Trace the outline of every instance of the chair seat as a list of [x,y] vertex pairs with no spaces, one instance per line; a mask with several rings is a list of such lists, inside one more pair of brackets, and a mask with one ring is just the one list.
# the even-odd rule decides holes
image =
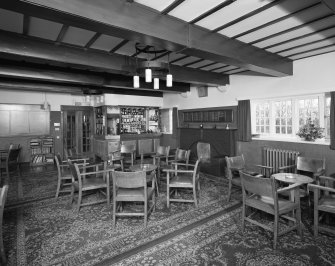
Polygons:
[[[144,188],[119,188],[117,192],[117,200],[120,201],[124,200],[125,201],[136,201],[137,198],[140,202],[141,201],[143,200],[145,195],[144,190]],[[154,191],[151,187],[148,187],[147,190],[147,198],[150,199]]]
[[[102,178],[88,177],[90,178],[83,179],[83,190],[86,190],[102,188],[107,187],[106,182]],[[79,188],[79,184],[77,181],[73,183],[74,187],[77,189]]]
[[184,175],[181,173],[178,174],[178,175],[171,178],[169,184],[173,186],[173,185],[188,186],[188,184],[191,188],[193,185],[193,180],[192,176],[188,175]]
[[319,204],[318,207],[321,208],[330,208],[335,210],[335,198],[334,198],[331,196],[326,196],[324,197],[319,200]]
[[[253,195],[246,199],[246,204],[252,207],[255,207],[263,209],[270,213],[274,213],[274,202],[273,198],[267,197],[261,197],[257,195]],[[286,211],[284,210],[294,209],[294,208],[297,204],[294,202],[289,201],[284,199],[278,199],[278,204],[279,212]]]

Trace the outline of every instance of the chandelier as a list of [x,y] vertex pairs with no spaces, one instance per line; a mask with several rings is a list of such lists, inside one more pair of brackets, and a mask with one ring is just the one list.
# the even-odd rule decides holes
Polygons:
[[[135,74],[133,77],[133,88],[140,88],[140,82],[139,75],[145,75],[145,82],[150,83],[153,81],[154,89],[159,89],[159,78],[166,76],[166,87],[172,87],[172,82],[173,78],[170,72],[169,53],[168,54],[168,63],[157,61],[154,59],[158,56],[160,56],[167,52],[166,50],[156,50],[154,46],[148,46],[150,45],[144,46],[137,43],[135,45],[136,54],[135,52],[136,57],[136,61]],[[146,55],[146,60],[144,61],[138,62],[137,55],[142,53]]]

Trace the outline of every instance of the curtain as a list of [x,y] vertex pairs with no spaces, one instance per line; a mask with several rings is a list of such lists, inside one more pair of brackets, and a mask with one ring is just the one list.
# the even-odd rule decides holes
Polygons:
[[237,118],[238,136],[238,140],[240,141],[244,141],[246,142],[251,141],[251,117],[250,100],[241,100],[243,101],[238,101],[238,113]]
[[335,150],[335,93],[334,91],[330,93],[331,97],[330,114],[330,149]]

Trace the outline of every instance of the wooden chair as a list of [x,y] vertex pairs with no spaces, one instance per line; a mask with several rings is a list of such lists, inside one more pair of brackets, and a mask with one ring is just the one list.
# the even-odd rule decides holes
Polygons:
[[[276,249],[278,236],[282,235],[290,231],[297,229],[297,230],[301,238],[302,235],[301,226],[301,214],[300,203],[299,188],[300,184],[293,184],[287,187],[279,189],[276,186],[276,182],[274,177],[266,178],[253,176],[242,171],[240,171],[241,180],[243,197],[242,218],[242,231],[244,231],[246,221],[273,232],[273,248]],[[255,212],[254,212],[247,216],[247,207],[265,212],[274,216],[274,221],[273,228],[253,218]],[[294,202],[279,198],[280,193],[294,190]],[[287,229],[279,232],[279,227],[280,217],[294,223],[288,225]],[[295,217],[290,216],[294,210]]]
[[183,163],[187,164],[189,163],[189,159],[191,151],[192,150],[188,150],[177,148],[174,155],[172,155],[168,156],[168,165],[171,165],[173,163]]
[[64,187],[64,188],[72,186],[72,175],[68,164],[67,161],[62,161],[59,153],[55,157],[56,167],[57,165],[58,177],[58,181],[57,185],[56,196],[54,197],[58,198],[60,192],[70,192],[70,194],[72,190],[70,189],[67,190],[62,188]]
[[[200,160],[197,160],[195,165],[178,163],[173,163],[174,169],[166,169],[167,175],[167,207],[169,208],[171,202],[190,202],[194,203],[197,208],[198,206],[198,201],[197,194],[200,194],[199,165]],[[193,199],[187,199],[182,197],[174,198],[170,198],[174,192],[177,196],[177,190],[181,194],[181,191],[186,189],[191,189],[193,193]],[[193,170],[185,170],[185,168],[191,169]]]
[[5,249],[4,251],[3,234],[2,230],[3,218],[4,208],[6,200],[8,189],[8,185],[6,185],[1,188],[0,189],[0,257],[0,265],[6,265],[7,261],[6,258]]
[[120,148],[121,155],[125,156],[124,157],[123,160],[123,164],[128,163],[126,164],[134,165],[134,163],[136,156],[136,144],[121,144],[121,150]]
[[124,156],[122,156],[121,151],[121,149],[109,153],[108,156],[108,160],[110,165],[114,167],[115,171],[117,169],[121,169],[121,171],[124,171],[124,163],[123,165]]
[[21,150],[21,148],[10,148],[8,151],[6,158],[7,159],[0,162],[0,176],[2,176],[2,170],[4,169],[6,173],[8,179],[9,179],[9,175],[11,168],[12,167],[16,167],[14,168],[18,171],[19,175],[21,171],[20,169],[19,158]]
[[330,233],[335,234],[335,229],[328,226],[322,225],[319,223],[322,217],[320,212],[327,213],[335,214],[335,179],[332,177],[320,176],[317,182],[319,184],[308,184],[308,189],[313,190],[314,194],[314,236],[317,237],[319,231],[324,231]]
[[[147,187],[147,176],[145,171],[133,172],[126,172],[116,171],[112,173],[113,179],[113,221],[114,227],[116,224],[116,216],[144,216],[144,225],[147,226],[147,219],[149,213],[155,210],[155,183],[153,178],[151,187]],[[123,202],[143,202],[144,207],[142,212],[132,210],[132,211],[127,212],[125,208],[122,208],[121,203]]]
[[230,157],[225,156],[226,164],[226,174],[228,181],[228,201],[230,201],[231,197],[232,185],[236,186],[241,187],[241,180],[239,172],[241,170],[245,170],[245,162],[244,157],[245,156],[241,155],[240,156]]
[[[72,190],[71,192],[72,202],[76,199],[74,194],[77,190],[78,194],[77,203],[77,211],[79,211],[80,207],[95,204],[106,202],[108,207],[110,206],[110,172],[114,171],[114,169],[107,169],[107,162],[100,164],[84,166],[85,171],[80,171],[79,165],[68,160],[68,161],[72,175]],[[82,203],[83,193],[89,191],[93,190],[100,191],[106,196],[106,199],[102,200],[93,201],[93,202]],[[87,169],[92,168],[91,171]],[[103,167],[103,169],[100,168]]]
[[[324,175],[325,171],[325,159],[321,159],[313,158],[298,156],[296,163],[296,165],[293,165],[294,173],[296,173],[309,176],[315,180],[313,181],[317,181],[321,175]],[[307,185],[306,185],[300,189],[300,197],[308,197],[308,205],[311,206],[308,190],[307,192]],[[288,166],[282,167],[281,166],[280,171],[285,173],[287,168],[292,168],[292,165]]]
[[157,147],[155,154],[151,155],[152,159],[153,157],[153,164],[154,164],[160,167],[163,163],[163,165],[167,165],[168,163],[169,158],[170,146],[157,146]]

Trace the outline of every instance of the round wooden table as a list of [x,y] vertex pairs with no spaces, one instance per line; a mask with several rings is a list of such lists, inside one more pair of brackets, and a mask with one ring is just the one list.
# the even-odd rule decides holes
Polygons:
[[292,173],[275,173],[277,174],[273,174],[274,178],[279,181],[291,184],[298,183],[302,184],[306,184],[310,183],[314,181],[312,178],[304,175]]
[[[140,171],[144,171],[148,174],[146,176],[147,182],[149,182],[154,181],[155,183],[156,188],[157,192],[157,195],[159,195],[158,186],[156,175],[157,165],[151,164],[135,164],[131,166],[130,165],[129,170],[133,172]],[[154,174],[150,174],[153,172],[154,172]]]

